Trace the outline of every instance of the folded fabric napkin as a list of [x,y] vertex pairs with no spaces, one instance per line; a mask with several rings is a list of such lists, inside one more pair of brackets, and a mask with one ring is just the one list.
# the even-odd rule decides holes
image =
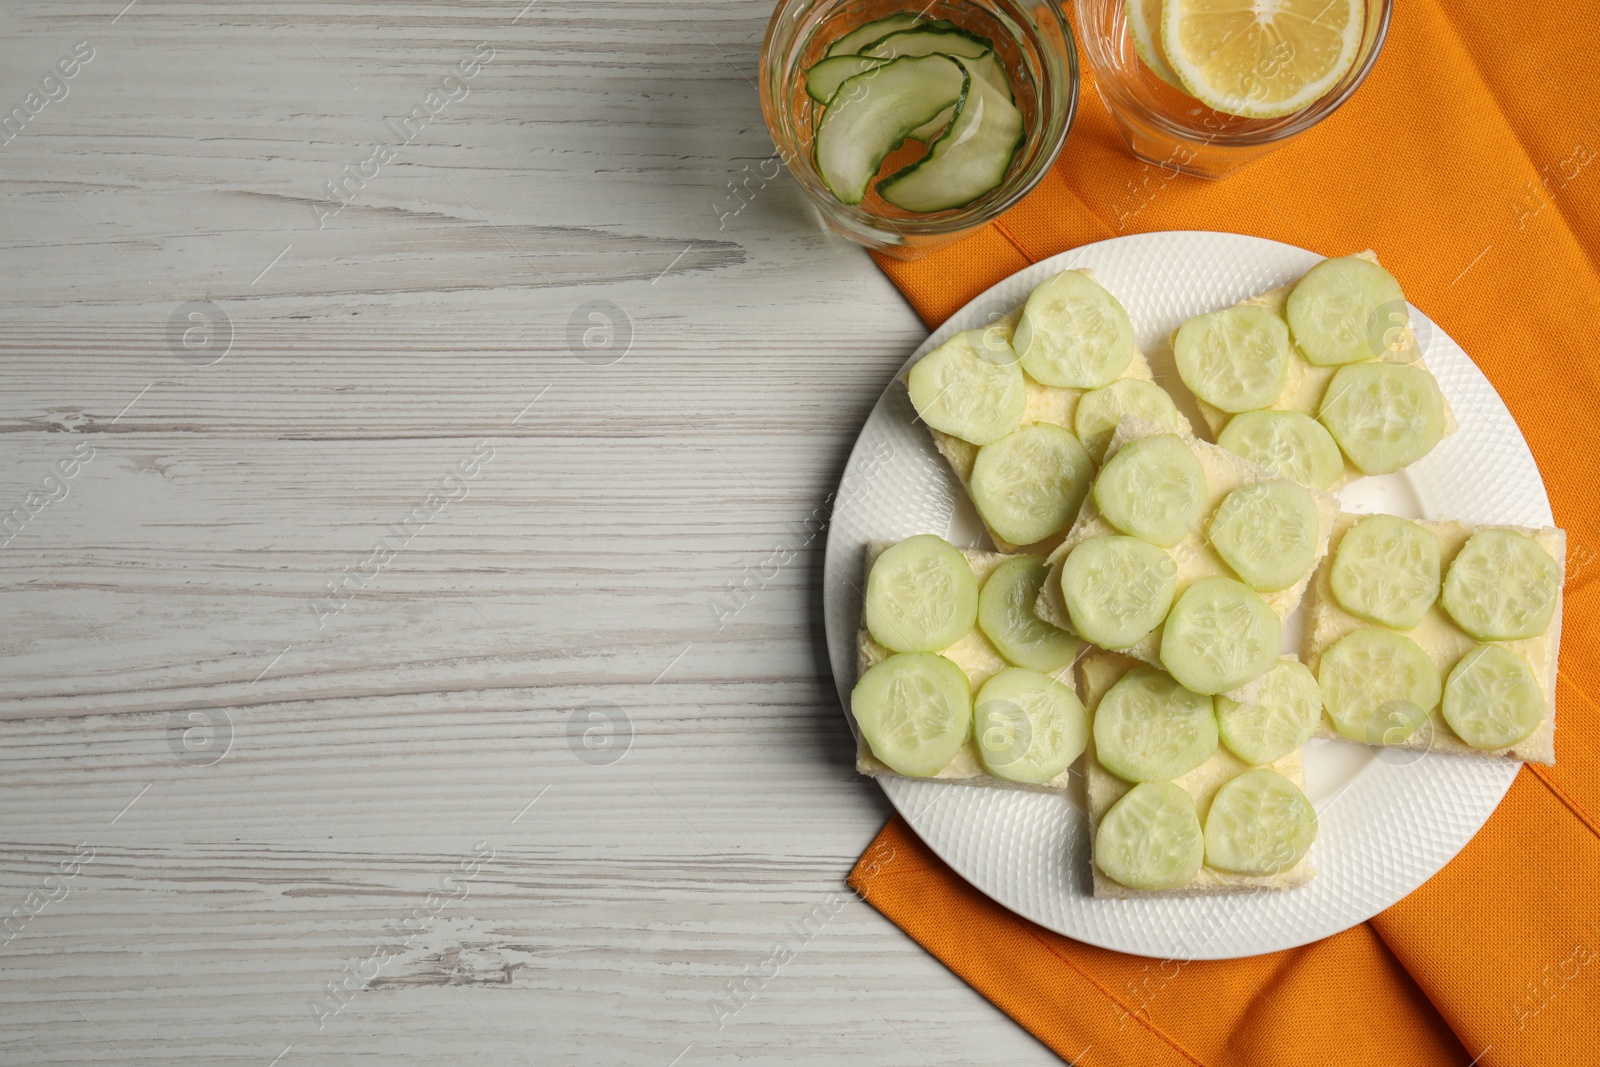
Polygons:
[[1600,1064],[1600,660],[1591,644],[1600,633],[1600,496],[1595,487],[1600,450],[1600,81],[1594,73],[1600,0],[1541,14],[1510,0],[1397,3],[1387,44],[1367,82],[1339,112],[1277,153],[1218,183],[1204,182],[1131,159],[1086,72],[1077,123],[1054,171],[1015,210],[966,239],[917,261],[879,260],[931,328],[1017,269],[1077,245],[1137,231],[1203,229],[1249,233],[1337,256],[1371,247],[1402,282],[1410,298],[1461,345],[1487,374],[1517,420],[1541,469],[1557,521],[1569,534],[1555,767],[1525,766],[1494,816],[1453,862],[1411,896],[1364,924],[1309,946],[1237,961],[1156,961],[1096,949],[1043,930],[997,906],[942,865],[898,818],[887,826],[850,877],[859,893],[1066,1060],[1085,1065],[1479,1065],[1483,1067]]

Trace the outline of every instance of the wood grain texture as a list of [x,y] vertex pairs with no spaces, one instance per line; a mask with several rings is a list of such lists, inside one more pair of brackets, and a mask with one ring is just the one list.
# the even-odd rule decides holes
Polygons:
[[[0,1062],[36,1064],[629,1063],[1048,1063],[1052,1056],[843,887],[844,875],[888,813],[877,789],[857,776],[820,636],[820,537],[808,536],[870,405],[924,330],[865,254],[822,235],[789,178],[750,178],[772,154],[752,85],[769,2],[196,3],[69,3],[0,9],[0,117],[85,40],[94,54],[0,151],[0,521],[0,843]],[[338,207],[327,192],[480,45],[493,56]],[[226,316],[177,346],[169,319],[191,301]],[[747,577],[781,543],[797,554],[774,578]],[[607,716],[621,760],[580,743]],[[754,980],[780,940],[797,950],[773,977]],[[736,616],[712,610],[732,582],[750,590]]]

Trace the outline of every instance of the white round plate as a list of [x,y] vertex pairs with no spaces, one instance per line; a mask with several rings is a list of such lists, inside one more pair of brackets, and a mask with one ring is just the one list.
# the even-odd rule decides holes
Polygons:
[[[1406,896],[1454,857],[1492,813],[1516,774],[1517,765],[1470,757],[1376,749],[1337,741],[1312,741],[1304,753],[1309,796],[1320,814],[1320,829],[1310,857],[1319,872],[1308,886],[1290,891],[1179,899],[1096,900],[1089,891],[1087,823],[1078,797],[892,778],[879,779],[889,799],[924,841],[961,876],[1005,907],[1043,927],[1094,945],[1143,956],[1188,960],[1246,957],[1309,943],[1358,924]],[[914,361],[957,331],[981,326],[1022,303],[1033,286],[1066,268],[1087,267],[1125,306],[1158,378],[1176,381],[1166,337],[1184,320],[1295,279],[1323,257],[1301,248],[1237,234],[1169,232],[1127,236],[1082,247],[1030,266],[988,290],[941,326],[910,358]],[[990,547],[964,493],[915,417],[903,385],[893,382],[880,399],[861,432],[835,499],[824,569],[825,622],[833,672],[845,708],[856,678],[855,651],[864,545],[932,532],[963,546]],[[1461,424],[1430,455],[1400,474],[1357,480],[1338,494],[1349,511],[1384,511],[1409,517],[1541,525],[1554,523],[1541,477],[1519,429],[1491,385],[1459,346],[1414,307],[1411,318],[1425,358]],[[1204,425],[1186,398],[1180,401],[1197,427]]]

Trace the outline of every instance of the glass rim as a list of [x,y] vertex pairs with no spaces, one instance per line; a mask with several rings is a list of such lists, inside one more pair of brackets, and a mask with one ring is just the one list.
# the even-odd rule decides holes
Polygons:
[[848,223],[851,229],[865,237],[878,233],[885,238],[900,237],[911,243],[918,238],[939,238],[975,229],[1004,214],[1037,187],[1059,158],[1075,120],[1081,94],[1081,77],[1077,40],[1061,0],[1045,0],[1032,9],[1047,12],[1063,43],[1060,132],[1030,165],[1001,190],[1003,195],[976,208],[955,208],[918,218],[891,218],[840,202],[822,181],[813,164],[804,150],[795,153],[797,138],[792,136],[784,95],[787,91],[786,57],[777,55],[773,43],[785,19],[797,10],[821,5],[828,0],[781,0],[774,9],[762,42],[758,86],[764,119],[781,161],[819,208]]

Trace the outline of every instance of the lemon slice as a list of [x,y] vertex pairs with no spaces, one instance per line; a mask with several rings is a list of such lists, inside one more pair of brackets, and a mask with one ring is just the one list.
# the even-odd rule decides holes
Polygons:
[[1159,79],[1182,91],[1187,91],[1167,61],[1158,36],[1161,19],[1163,0],[1127,0],[1127,19],[1135,50],[1139,57]]
[[1203,103],[1220,112],[1245,118],[1271,118],[1296,112],[1322,97],[1344,76],[1354,62],[1362,39],[1364,8],[1363,0],[1168,0],[1162,6],[1161,42],[1168,60],[1187,90]]

